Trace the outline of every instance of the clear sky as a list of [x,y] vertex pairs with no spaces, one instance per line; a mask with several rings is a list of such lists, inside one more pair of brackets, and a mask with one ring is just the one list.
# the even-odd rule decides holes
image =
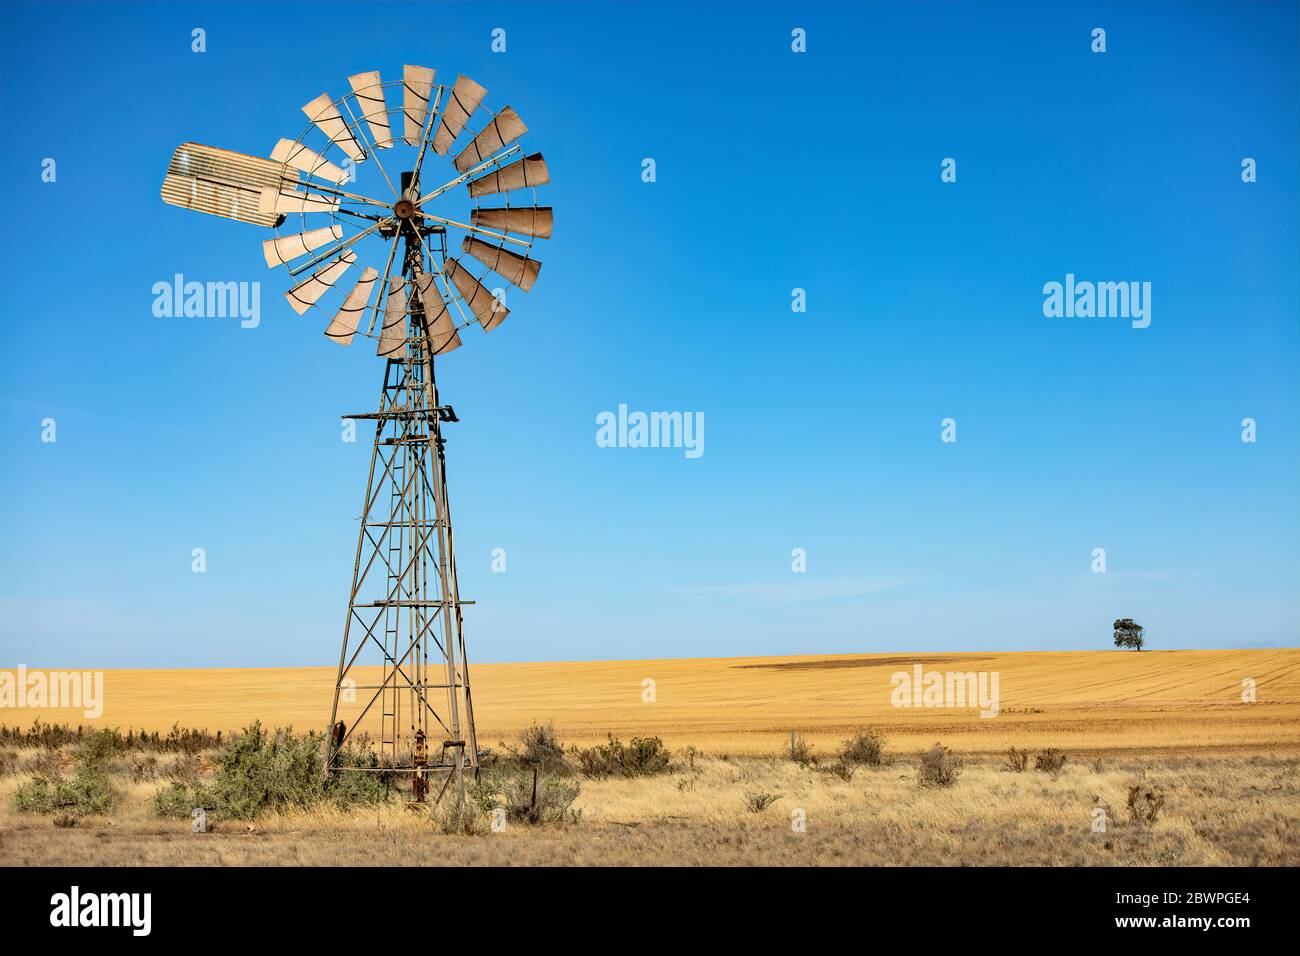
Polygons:
[[[259,228],[164,206],[158,190],[173,148],[188,139],[261,155],[302,128],[301,104],[366,69],[397,79],[404,62],[469,74],[522,114],[551,168],[556,238],[539,246],[542,278],[492,336],[468,329],[464,348],[438,363],[440,387],[463,421],[448,428],[450,481],[470,655],[483,661],[853,652],[1108,647],[1114,617],[1138,618],[1153,648],[1296,645],[1300,611],[1300,232],[1297,3],[604,3],[2,4],[0,172],[7,183],[0,397],[0,666],[249,666],[336,661],[370,447],[340,441],[339,415],[374,408],[382,367],[371,346],[340,350],[284,304],[285,275],[265,269]],[[235,319],[155,318],[151,288],[177,273],[202,281],[261,281],[262,325],[242,330]],[[705,453],[596,446],[597,414],[628,407],[704,413]],[[1066,277],[1151,283],[1151,323],[1043,316],[1043,285]],[[1242,183],[1242,158],[1257,160],[1258,182]],[[507,573],[491,572],[491,549],[506,549]],[[207,573],[191,573],[193,548],[206,549]],[[191,52],[192,28],[206,29],[207,52]],[[807,53],[791,51],[793,28],[807,30]],[[791,312],[792,289],[806,289],[807,312]],[[56,419],[57,442],[41,442],[42,419]],[[956,420],[957,443],[941,442],[942,419]],[[1106,548],[1106,574],[1092,573],[1093,548]],[[1090,51],[1094,27],[1106,29],[1106,53]],[[957,160],[957,182],[941,182],[943,159]],[[792,549],[806,549],[807,572],[792,572]],[[57,160],[57,181],[41,181],[43,159]],[[1257,420],[1257,442],[1240,440],[1246,417]],[[506,53],[489,49],[496,27],[506,29]],[[656,160],[657,182],[641,181],[644,158]]]

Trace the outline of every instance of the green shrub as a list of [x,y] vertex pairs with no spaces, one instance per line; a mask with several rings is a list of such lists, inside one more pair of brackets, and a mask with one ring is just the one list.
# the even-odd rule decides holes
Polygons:
[[933,747],[921,754],[918,775],[918,783],[924,787],[949,787],[954,785],[960,775],[963,761],[961,757],[953,753],[943,745],[936,743]]
[[432,812],[432,818],[436,827],[445,835],[468,836],[478,836],[489,832],[490,825],[482,809],[470,800],[462,800],[452,796],[445,800]]
[[194,807],[198,805],[191,798],[190,788],[178,783],[172,783],[156,790],[151,800],[151,808],[154,815],[166,818],[175,818],[188,817]]
[[157,790],[152,799],[152,811],[157,816],[167,818],[189,818],[195,808],[201,807],[210,809],[215,807],[215,799],[210,789],[200,785],[188,785],[172,783]]
[[346,748],[338,753],[338,766],[343,769],[327,782],[323,779],[324,741],[320,734],[293,735],[290,729],[263,730],[258,721],[241,733],[231,736],[216,755],[217,771],[210,791],[218,816],[236,819],[252,819],[266,812],[309,808],[322,803],[330,803],[341,808],[379,802],[388,798],[392,773],[378,771],[378,761],[373,752]]
[[583,775],[591,778],[610,777],[633,777],[653,775],[665,772],[669,769],[670,755],[659,737],[643,738],[634,736],[626,746],[610,733],[607,743],[590,748],[574,751]]
[[391,770],[380,770],[378,756],[364,744],[357,747],[345,747],[336,754],[336,766],[340,769],[325,786],[325,798],[335,806],[344,809],[359,805],[371,805],[383,802],[390,798],[393,779],[395,775]]
[[529,769],[520,767],[482,773],[479,780],[467,786],[467,796],[482,813],[490,814],[494,809],[505,809],[507,821],[534,825],[575,823],[580,820],[580,811],[572,810],[572,804],[582,790],[580,784],[536,767]]
[[111,759],[127,750],[126,740],[114,730],[100,730],[84,736],[74,750],[75,758],[80,765],[101,768],[106,767]]
[[96,766],[83,766],[71,778],[55,777],[37,777],[19,786],[13,794],[13,804],[17,811],[40,814],[105,815],[112,813],[121,796],[112,785],[106,772]]
[[258,721],[241,733],[233,736],[216,756],[217,770],[213,788],[217,809],[222,816],[237,819],[252,819],[268,811],[311,807],[323,796],[321,742],[313,736],[294,737],[289,730],[264,731]]

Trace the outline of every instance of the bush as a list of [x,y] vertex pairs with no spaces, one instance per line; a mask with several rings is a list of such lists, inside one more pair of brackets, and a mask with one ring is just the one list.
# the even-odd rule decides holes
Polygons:
[[251,819],[269,811],[311,807],[324,801],[344,809],[360,803],[376,803],[388,798],[392,773],[379,772],[376,755],[346,748],[338,754],[338,766],[343,769],[326,783],[323,778],[324,741],[318,733],[295,736],[287,729],[268,733],[256,722],[242,733],[232,736],[216,755],[217,771],[211,792],[219,816],[237,819]]
[[509,821],[534,825],[575,823],[580,820],[580,812],[570,808],[582,789],[579,783],[566,780],[556,774],[546,772],[537,767],[529,769],[523,767],[483,773],[480,780],[467,786],[467,794],[481,812],[486,813],[503,808]]
[[626,746],[610,733],[607,744],[574,751],[582,774],[590,778],[611,777],[633,777],[655,775],[669,770],[670,756],[659,737],[646,738],[634,737]]
[[82,765],[105,768],[113,757],[127,750],[126,740],[119,734],[111,730],[100,730],[85,736],[77,745],[74,752],[77,762]]
[[483,835],[489,831],[490,825],[482,810],[468,800],[462,800],[458,798],[450,798],[434,810],[432,818],[436,827],[445,835],[476,836]]
[[14,792],[13,803],[16,811],[42,814],[109,815],[117,805],[120,795],[110,782],[107,773],[101,768],[93,766],[82,766],[72,778],[52,777],[38,777],[19,786]]
[[865,730],[844,741],[839,752],[839,756],[842,763],[849,766],[880,766],[886,764],[887,760],[884,749],[886,740],[879,732],[872,730]]
[[338,808],[343,809],[359,805],[371,805],[384,802],[389,799],[395,774],[389,770],[380,769],[378,756],[369,747],[368,741],[354,747],[348,746],[336,752],[336,767],[340,769],[328,782],[324,789],[324,798]]
[[1004,767],[1009,770],[1016,773],[1024,773],[1028,767],[1030,753],[1026,750],[1017,750],[1013,745],[1008,751],[1007,755],[1004,761]]
[[805,740],[792,734],[788,755],[790,760],[802,767],[816,766],[817,761],[812,746]]
[[342,808],[381,802],[389,798],[393,773],[379,770],[377,756],[369,749],[347,747],[337,753],[338,772],[327,781],[323,780],[323,740],[317,733],[295,736],[288,729],[266,732],[258,722],[229,738],[215,756],[216,771],[210,786],[200,781],[201,759],[186,749],[166,773],[170,783],[156,791],[152,799],[153,812],[161,817],[188,818],[195,807],[209,808],[217,818],[253,819],[267,812],[329,804]]
[[189,787],[176,783],[172,783],[156,790],[151,800],[151,808],[154,815],[166,818],[180,818],[184,816],[189,816],[193,808],[198,805],[191,800]]
[[1148,827],[1154,824],[1165,802],[1165,795],[1158,787],[1138,784],[1129,786],[1127,801],[1127,805],[1131,821],[1136,824]]
[[764,792],[758,792],[754,793],[746,793],[744,799],[746,809],[753,813],[763,812],[781,798],[781,794],[775,794]]
[[1061,771],[1067,760],[1067,756],[1055,748],[1049,748],[1039,753],[1035,758],[1034,765],[1036,771],[1046,772],[1055,774]]
[[252,819],[267,811],[310,807],[322,797],[322,757],[320,741],[311,736],[295,738],[287,729],[267,734],[258,721],[241,733],[233,736],[217,755],[217,772],[213,788],[217,808],[222,816],[238,819]]
[[528,768],[536,768],[564,773],[571,772],[562,744],[558,740],[553,725],[544,725],[533,725],[520,733],[519,737],[520,743],[518,747],[501,746],[510,754],[510,760]]
[[963,761],[961,757],[953,753],[943,745],[936,743],[933,747],[921,754],[918,776],[918,783],[924,787],[949,787],[954,785],[960,775]]
[[16,751],[6,750],[0,750],[0,776],[16,771],[18,767],[18,756]]
[[177,783],[172,783],[157,790],[152,799],[152,811],[157,816],[167,818],[190,818],[194,808],[215,809],[215,799],[210,789],[199,785],[185,785]]

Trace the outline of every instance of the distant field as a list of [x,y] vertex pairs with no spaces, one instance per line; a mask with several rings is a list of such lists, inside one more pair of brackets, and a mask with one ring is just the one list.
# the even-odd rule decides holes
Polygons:
[[[1059,746],[1075,752],[1159,751],[1300,752],[1300,649],[1203,651],[961,653],[928,655],[860,655],[477,665],[470,671],[481,745],[491,746],[533,722],[553,722],[565,743],[588,744],[606,736],[659,735],[674,749],[692,745],[711,754],[755,755],[778,752],[794,730],[821,749],[830,750],[852,730],[870,725],[882,729],[894,749],[918,749],[937,740],[966,752],[995,752],[1010,746]],[[90,722],[77,711],[2,709],[0,723],[28,725],[37,717],[50,722],[164,730],[173,726],[231,730],[257,719],[268,725],[292,725],[299,730],[322,728],[328,719],[333,668],[106,671],[104,715]],[[891,676],[918,663],[927,671],[998,672],[1001,713],[982,719],[974,708],[898,708],[891,703]],[[1242,703],[1243,679],[1254,680],[1258,703]],[[642,702],[644,680],[654,680],[654,703]]]

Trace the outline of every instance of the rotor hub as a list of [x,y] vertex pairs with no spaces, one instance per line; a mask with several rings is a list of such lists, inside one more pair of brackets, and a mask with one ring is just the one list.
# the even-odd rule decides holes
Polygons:
[[398,219],[405,220],[409,220],[414,216],[416,208],[415,204],[410,200],[406,198],[402,198],[393,206],[394,212]]

